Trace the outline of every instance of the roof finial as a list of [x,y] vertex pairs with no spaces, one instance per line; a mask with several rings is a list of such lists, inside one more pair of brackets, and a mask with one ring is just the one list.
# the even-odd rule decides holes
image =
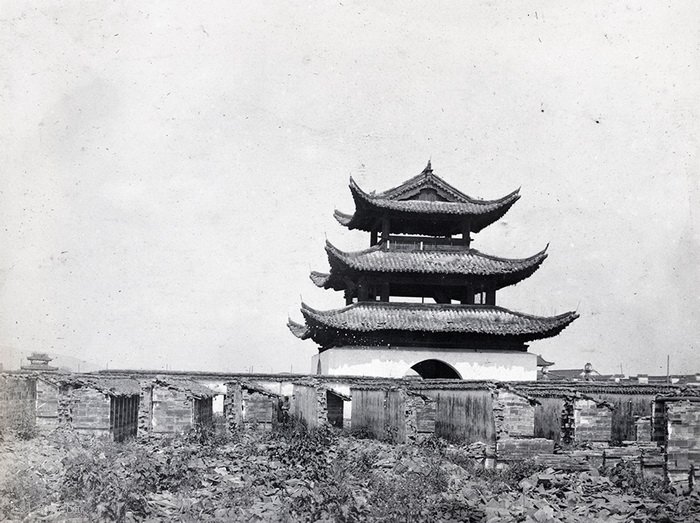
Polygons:
[[430,157],[426,167],[423,172],[427,175],[428,175],[432,174],[431,159],[431,157]]

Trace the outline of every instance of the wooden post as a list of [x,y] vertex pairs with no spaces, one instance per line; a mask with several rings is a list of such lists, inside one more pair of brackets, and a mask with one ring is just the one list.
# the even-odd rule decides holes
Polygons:
[[471,247],[470,246],[471,239],[470,234],[471,230],[470,229],[470,223],[468,219],[465,219],[462,225],[462,229],[463,239],[467,248]]
[[380,300],[383,302],[389,302],[390,292],[390,286],[388,282],[383,282],[381,288]]
[[373,246],[377,244],[378,243],[377,239],[378,233],[377,235],[377,230],[372,230],[370,233],[370,246]]
[[496,304],[496,291],[494,290],[487,290],[486,293],[486,304],[488,305],[495,306]]
[[381,238],[383,241],[388,239],[390,232],[390,221],[388,217],[383,217],[382,220],[382,227]]

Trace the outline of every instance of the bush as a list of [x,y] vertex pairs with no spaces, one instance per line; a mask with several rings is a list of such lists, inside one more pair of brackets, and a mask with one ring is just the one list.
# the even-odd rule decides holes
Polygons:
[[10,424],[11,431],[16,437],[22,440],[30,440],[34,438],[38,435],[38,430],[36,426],[36,420],[34,414],[26,410],[22,410],[14,416]]

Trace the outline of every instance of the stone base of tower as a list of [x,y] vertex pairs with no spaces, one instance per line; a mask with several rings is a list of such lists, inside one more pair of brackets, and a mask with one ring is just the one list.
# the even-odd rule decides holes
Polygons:
[[537,356],[531,353],[519,351],[436,349],[409,347],[375,347],[349,346],[332,348],[314,356],[312,362],[312,373],[326,375],[365,376],[399,378],[408,375],[415,375],[416,371],[425,377],[452,377],[470,380],[532,381],[537,380]]

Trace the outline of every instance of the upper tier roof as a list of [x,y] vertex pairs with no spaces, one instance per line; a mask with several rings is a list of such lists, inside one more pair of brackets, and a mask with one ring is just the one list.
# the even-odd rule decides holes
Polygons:
[[498,278],[498,288],[514,284],[529,276],[536,271],[547,256],[546,248],[533,256],[523,259],[507,259],[483,254],[473,249],[453,251],[435,250],[417,250],[413,251],[395,250],[387,250],[384,242],[365,250],[350,253],[341,251],[327,241],[326,248],[331,269],[331,274],[312,272],[311,279],[318,287],[342,290],[347,286],[342,275],[355,272],[394,273],[417,273],[447,275],[469,277],[491,277]]
[[555,336],[578,317],[577,312],[568,312],[554,317],[540,317],[511,311],[500,307],[479,305],[434,304],[380,302],[359,302],[344,308],[326,311],[318,311],[303,303],[301,311],[306,321],[305,326],[290,320],[288,326],[295,335],[302,339],[312,338],[322,345],[328,345],[341,335],[345,343],[351,344],[354,339],[361,345],[365,340],[364,333],[380,333],[403,331],[426,333],[454,333],[516,338],[523,342]]
[[434,174],[429,163],[422,173],[410,179],[399,186],[380,193],[366,193],[350,177],[350,188],[356,207],[355,213],[351,215],[335,210],[334,217],[343,225],[351,229],[358,229],[368,231],[379,230],[378,220],[383,216],[388,216],[390,220],[390,232],[395,233],[424,234],[437,236],[463,233],[463,220],[469,219],[471,232],[477,232],[501,218],[519,197],[519,189],[497,200],[483,200],[472,198],[459,191]]

